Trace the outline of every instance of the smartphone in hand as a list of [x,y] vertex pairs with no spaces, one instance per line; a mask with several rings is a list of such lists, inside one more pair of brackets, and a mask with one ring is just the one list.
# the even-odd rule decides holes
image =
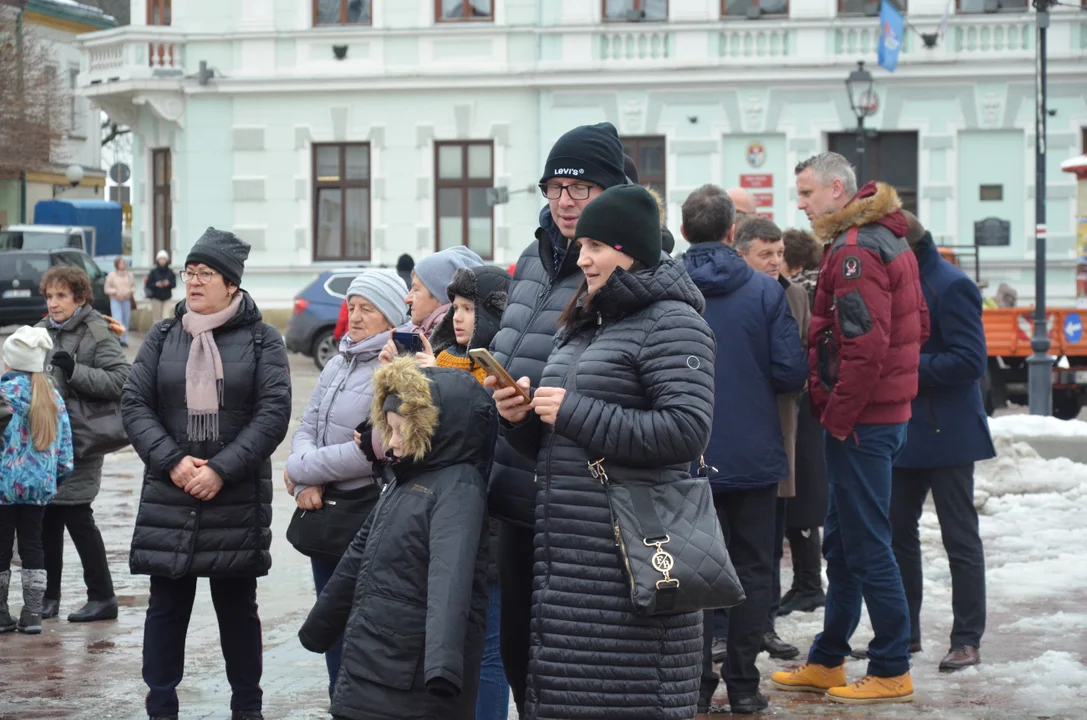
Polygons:
[[498,386],[502,388],[514,387],[527,402],[531,402],[531,397],[522,387],[518,385],[502,365],[491,355],[487,349],[480,348],[467,351],[470,357],[490,375],[496,378]]
[[399,355],[408,354],[414,356],[415,353],[424,351],[424,347],[421,336],[417,333],[397,332],[392,332],[392,339],[396,347]]

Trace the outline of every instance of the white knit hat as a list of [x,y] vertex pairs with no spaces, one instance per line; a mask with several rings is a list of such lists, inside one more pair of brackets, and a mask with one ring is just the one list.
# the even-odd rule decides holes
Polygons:
[[170,260],[169,253],[164,249],[158,251],[156,255],[156,261],[160,259],[165,259],[169,264],[169,258]]
[[13,370],[31,373],[44,372],[47,353],[53,348],[53,343],[46,329],[26,326],[20,326],[5,342],[3,348],[4,362]]

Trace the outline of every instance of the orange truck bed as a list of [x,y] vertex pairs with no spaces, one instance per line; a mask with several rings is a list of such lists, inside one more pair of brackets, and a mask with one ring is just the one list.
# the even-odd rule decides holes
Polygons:
[[[983,322],[989,357],[1029,357],[1032,353],[1030,341],[1033,330],[1033,307],[1018,308],[987,308],[983,310]],[[1051,343],[1050,354],[1056,356],[1087,357],[1087,336],[1084,332],[1083,319],[1087,312],[1074,309],[1053,309],[1047,311],[1047,328]]]

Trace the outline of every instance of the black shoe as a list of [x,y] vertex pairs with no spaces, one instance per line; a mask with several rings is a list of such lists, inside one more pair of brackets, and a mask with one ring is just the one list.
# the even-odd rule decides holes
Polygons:
[[17,624],[16,630],[21,633],[28,634],[40,634],[42,630],[40,614],[32,613],[24,609],[21,614]]
[[258,711],[233,711],[232,713],[231,720],[264,720],[262,713]]
[[752,714],[764,711],[769,707],[768,701],[758,690],[754,694],[730,697],[729,709],[732,714]]
[[[791,590],[783,599],[781,606],[778,612],[778,616],[785,616],[795,612],[811,612],[825,605],[825,593],[821,590],[818,592],[811,592],[795,593]],[[792,593],[792,597],[788,596]]]
[[176,714],[171,715],[163,715],[149,716],[149,720],[179,720],[179,716]]
[[727,656],[727,639],[715,637],[712,642],[711,651],[712,661],[715,663],[723,662]]
[[[867,648],[856,648],[851,651],[850,656],[855,659],[862,660],[868,660],[868,652]],[[907,651],[911,654],[915,654],[923,652],[921,643],[911,643]]]
[[42,613],[41,615],[43,619],[52,619],[58,617],[59,613],[59,599],[44,598],[42,606]]
[[761,651],[767,652],[771,658],[782,660],[790,660],[799,656],[800,652],[796,646],[786,643],[779,637],[775,631],[771,631],[764,634],[761,649]]
[[68,621],[74,623],[92,622],[97,621],[115,619],[118,617],[118,604],[116,596],[103,601],[89,601],[79,610],[73,613],[68,616]]

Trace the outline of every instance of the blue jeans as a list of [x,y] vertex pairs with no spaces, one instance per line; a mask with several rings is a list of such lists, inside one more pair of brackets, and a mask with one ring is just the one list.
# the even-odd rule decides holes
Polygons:
[[123,345],[128,343],[128,336],[127,332],[130,325],[131,309],[131,300],[126,300],[122,301],[111,299],[110,302],[112,317],[120,322],[125,327],[125,333],[121,336],[120,341]]
[[890,503],[892,486],[892,464],[904,446],[907,424],[857,425],[853,435],[842,442],[827,434],[825,438],[825,458],[829,482],[829,505],[824,531],[823,549],[829,582],[826,600],[824,630],[817,636],[809,654],[809,662],[831,667],[839,666],[851,650],[849,641],[859,622],[863,596],[875,634],[868,650],[868,674],[879,677],[895,677],[909,672],[908,652],[910,628],[909,612],[901,575],[891,547]]
[[506,720],[509,706],[509,687],[505,674],[500,651],[500,593],[499,586],[496,582],[489,585],[489,596],[487,612],[485,646],[481,669],[480,681],[475,716],[477,720]]
[[[318,597],[336,570],[336,565],[320,560],[311,558],[311,563],[316,592]],[[329,676],[329,694],[331,699],[340,666],[342,651],[342,638],[329,650],[325,654],[326,664]]]

